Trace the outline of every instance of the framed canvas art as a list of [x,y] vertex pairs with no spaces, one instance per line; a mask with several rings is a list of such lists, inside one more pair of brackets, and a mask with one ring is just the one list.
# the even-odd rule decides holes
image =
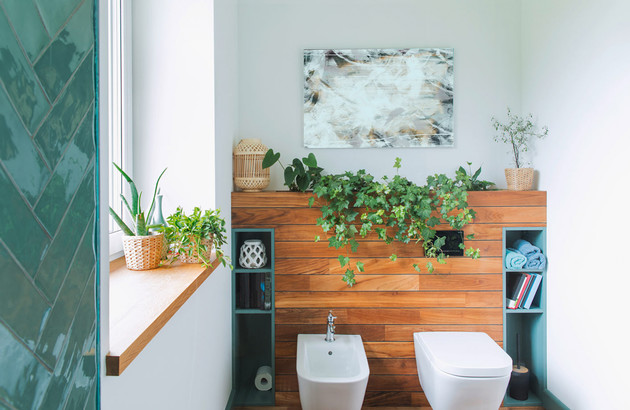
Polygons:
[[370,49],[304,50],[304,145],[308,148],[448,147],[454,146],[453,124],[453,48],[415,48],[411,49]]

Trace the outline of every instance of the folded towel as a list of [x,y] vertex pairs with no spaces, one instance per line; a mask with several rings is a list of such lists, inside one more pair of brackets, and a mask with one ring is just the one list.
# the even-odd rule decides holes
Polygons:
[[534,253],[527,257],[527,260],[525,264],[525,268],[528,269],[535,269],[540,270],[544,269],[544,268],[546,264],[546,258],[542,253],[538,252],[539,253]]
[[527,258],[522,254],[515,249],[511,248],[507,248],[505,259],[505,265],[507,269],[520,269],[527,263]]
[[521,239],[517,239],[512,246],[512,247],[522,254],[528,257],[533,254],[537,253],[541,253],[541,249],[533,245],[529,242],[525,240]]

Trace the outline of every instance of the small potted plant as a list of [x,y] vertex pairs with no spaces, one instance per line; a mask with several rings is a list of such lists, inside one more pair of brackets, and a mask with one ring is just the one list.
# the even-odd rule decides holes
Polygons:
[[171,263],[178,260],[184,263],[202,263],[205,267],[212,266],[211,261],[212,248],[214,247],[217,257],[225,267],[230,259],[222,253],[221,246],[227,243],[225,221],[220,215],[220,210],[208,210],[202,211],[199,207],[195,207],[191,215],[186,215],[181,207],[178,207],[175,213],[167,217],[167,225],[159,228],[164,233],[169,246],[167,258]]
[[494,137],[495,141],[507,144],[511,147],[511,152],[514,157],[514,162],[515,168],[506,168],[505,172],[508,190],[518,190],[516,191],[528,190],[532,189],[534,172],[533,168],[523,168],[524,162],[521,155],[529,150],[530,137],[542,138],[546,137],[549,129],[545,126],[542,127],[542,132],[537,132],[533,120],[532,114],[522,117],[512,113],[508,107],[507,112],[507,122],[503,123],[492,117],[492,124],[497,133]]
[[164,237],[162,233],[151,232],[152,229],[157,229],[161,225],[149,225],[147,221],[151,221],[155,210],[155,201],[158,188],[159,182],[167,168],[165,168],[159,176],[156,182],[149,210],[146,217],[141,205],[142,193],[138,192],[135,182],[115,163],[113,164],[122,175],[129,185],[131,193],[131,201],[121,194],[122,201],[130,216],[131,221],[130,224],[125,223],[121,217],[110,206],[109,211],[114,220],[124,233],[122,240],[124,253],[127,267],[131,270],[146,270],[153,269],[158,267],[163,254],[164,242]]

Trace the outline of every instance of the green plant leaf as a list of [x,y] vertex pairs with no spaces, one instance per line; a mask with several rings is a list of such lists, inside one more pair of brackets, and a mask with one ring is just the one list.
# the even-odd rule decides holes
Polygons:
[[357,270],[360,272],[364,272],[364,263],[360,261],[357,261],[356,264]]
[[310,154],[306,157],[302,158],[302,162],[307,166],[311,168],[317,168],[317,161],[314,154],[312,153],[308,153]]
[[349,264],[350,258],[346,256],[342,255],[339,255],[338,260],[340,264],[340,267],[343,267]]
[[134,182],[116,163],[112,163],[115,167],[121,174],[128,183],[130,187],[132,200],[131,202],[132,216],[135,220],[135,215],[141,211],[139,201],[139,196],[138,191]]
[[429,273],[433,273],[434,271],[434,267],[433,263],[429,261],[430,262],[427,262],[426,266]]
[[397,255],[395,254],[391,254],[393,255],[390,255],[389,259],[392,261],[396,261],[397,259]]
[[292,186],[295,179],[297,173],[296,172],[292,166],[287,166],[284,170],[284,182],[285,186],[290,187]]
[[132,230],[128,227],[118,215],[110,206],[109,208],[109,212],[112,217],[116,223],[121,229],[125,235],[131,236],[135,236]]
[[280,157],[280,153],[276,153],[271,149],[269,149],[266,153],[263,159],[262,164],[262,168],[265,169],[270,167],[276,163],[279,159]]

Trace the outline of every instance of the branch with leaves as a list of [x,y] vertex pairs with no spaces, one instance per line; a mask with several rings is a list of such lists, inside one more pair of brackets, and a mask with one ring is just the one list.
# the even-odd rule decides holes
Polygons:
[[525,118],[513,113],[508,106],[507,111],[507,122],[500,122],[494,117],[491,118],[492,124],[498,134],[493,138],[497,142],[502,142],[511,146],[511,152],[514,158],[515,167],[520,169],[523,164],[521,155],[529,150],[529,146],[530,138],[534,137],[541,139],[547,136],[549,131],[547,126],[542,126],[542,132],[536,132],[536,127],[533,121],[533,114],[528,114]]

